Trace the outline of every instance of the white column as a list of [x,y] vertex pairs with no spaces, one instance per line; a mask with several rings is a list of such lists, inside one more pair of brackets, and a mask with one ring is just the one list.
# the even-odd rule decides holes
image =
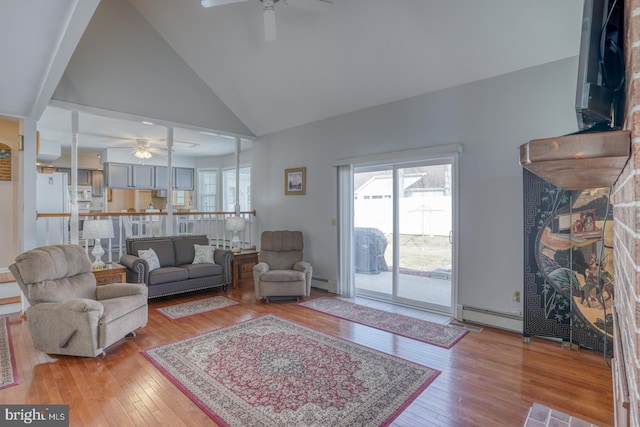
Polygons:
[[173,225],[173,190],[172,192],[173,184],[172,161],[172,150],[174,139],[174,128],[170,125],[167,129],[167,133],[166,144],[168,152],[167,161],[167,202],[166,209],[167,213],[165,230],[168,237],[174,235]]
[[79,225],[78,211],[77,188],[78,152],[77,154],[79,134],[79,115],[78,110],[71,110],[71,181],[73,182],[68,183],[70,186],[70,211],[71,215],[70,222],[70,243],[75,244],[79,243],[79,235],[78,231]]
[[235,197],[236,201],[235,206],[235,214],[238,215],[240,214],[239,189],[239,180],[240,170],[239,172],[240,164],[240,156],[241,138],[236,136],[235,141],[235,158],[236,162],[235,181]]

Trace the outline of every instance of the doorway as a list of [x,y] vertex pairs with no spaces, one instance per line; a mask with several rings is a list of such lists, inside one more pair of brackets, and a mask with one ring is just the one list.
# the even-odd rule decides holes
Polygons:
[[453,313],[455,292],[454,245],[456,207],[455,157],[447,157],[415,161],[369,165],[353,165],[353,220],[352,269],[356,295],[406,305],[420,307],[449,314]]

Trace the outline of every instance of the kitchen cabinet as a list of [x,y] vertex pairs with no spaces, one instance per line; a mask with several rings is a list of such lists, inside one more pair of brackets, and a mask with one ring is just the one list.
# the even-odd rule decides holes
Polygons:
[[93,197],[102,197],[103,195],[104,180],[103,179],[103,172],[99,170],[91,170],[91,179],[92,193]]
[[194,168],[185,168],[177,167],[173,169],[173,183],[174,189],[181,190],[194,190]]
[[[92,184],[91,180],[92,180],[91,170],[82,169],[78,169],[77,172],[78,183],[76,184],[79,186],[91,186]],[[56,168],[55,172],[66,173],[67,175],[67,180],[69,186],[73,184],[71,173],[71,168]]]
[[[193,190],[194,186],[194,169],[191,168],[176,167],[172,168],[173,176],[173,189],[180,190]],[[155,176],[154,189],[161,190],[167,189],[167,167],[163,166],[155,166]]]
[[167,166],[155,166],[155,170],[154,189],[161,190],[167,190]]
[[77,185],[80,186],[91,186],[92,184],[92,177],[91,170],[79,169],[77,171],[77,178],[78,180]]
[[[159,166],[112,163],[105,163],[104,168],[104,174],[105,186],[111,188],[131,188],[147,190],[167,190],[167,166]],[[178,190],[194,190],[194,168],[172,167],[173,179],[173,189]]]
[[105,163],[104,166],[104,176],[106,188],[118,188],[127,189],[132,187],[131,168],[131,164]]
[[140,189],[154,189],[154,166],[144,165],[132,165],[132,184],[133,188]]

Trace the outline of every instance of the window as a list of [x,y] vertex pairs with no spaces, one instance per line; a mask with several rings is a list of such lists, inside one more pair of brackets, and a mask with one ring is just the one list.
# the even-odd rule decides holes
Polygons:
[[218,169],[198,169],[198,210],[205,212],[215,212],[217,209],[217,179]]
[[[231,212],[235,211],[236,175],[235,176],[236,168],[224,170],[222,178],[223,180],[223,210]],[[239,202],[241,211],[247,211],[251,210],[251,166],[240,167],[239,180]]]

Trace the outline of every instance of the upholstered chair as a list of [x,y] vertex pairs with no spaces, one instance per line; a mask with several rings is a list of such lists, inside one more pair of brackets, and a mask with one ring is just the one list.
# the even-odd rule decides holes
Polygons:
[[258,264],[254,266],[253,271],[256,299],[264,299],[268,303],[270,298],[283,297],[294,297],[298,299],[302,296],[309,296],[311,287],[312,267],[309,263],[303,261],[303,234],[299,231],[278,230],[280,231],[266,231],[262,233]]
[[14,263],[9,268],[30,305],[25,312],[34,347],[46,353],[90,357],[105,355],[103,350],[126,336],[135,336],[134,330],[146,325],[148,317],[147,290],[145,284],[118,283],[96,286],[96,280],[91,270],[91,261],[83,247],[78,245],[52,245],[32,249],[17,256]]

